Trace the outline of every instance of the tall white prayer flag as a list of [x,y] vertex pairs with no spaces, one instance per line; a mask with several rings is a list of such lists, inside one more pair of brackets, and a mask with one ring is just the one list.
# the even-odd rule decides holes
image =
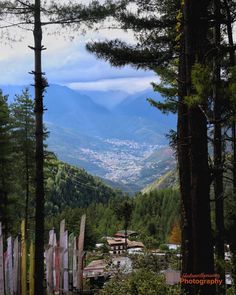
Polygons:
[[63,258],[64,252],[64,238],[65,224],[65,220],[62,220],[60,224],[60,238],[59,242],[60,252],[60,261],[59,259],[60,263],[60,289],[63,289],[64,287],[64,269],[63,262],[64,262]]
[[3,240],[2,229],[2,225],[0,221],[0,295],[4,295],[5,294],[4,281],[4,266],[3,249]]
[[68,252],[69,256],[69,268],[68,266],[69,274],[69,289],[72,289],[73,285],[73,256],[74,240],[74,235],[72,232],[69,236]]
[[68,292],[69,290],[69,284],[68,269],[68,265],[69,267],[68,262],[68,231],[65,231],[64,233],[63,242],[64,248],[63,259],[64,275],[64,292]]
[[46,261],[47,275],[47,286],[48,292],[49,294],[53,293],[53,244],[54,234],[54,230],[51,230],[49,233],[49,247],[46,253],[47,253],[46,256],[47,257]]
[[78,258],[77,247],[77,239],[78,238],[74,237],[74,241],[73,245],[74,243],[73,250],[73,287],[76,288],[77,286],[77,263],[78,259],[76,258]]
[[8,284],[9,294],[13,295],[13,250],[12,246],[13,242],[12,237],[9,237],[7,240],[7,254],[8,258],[7,265],[7,276]]

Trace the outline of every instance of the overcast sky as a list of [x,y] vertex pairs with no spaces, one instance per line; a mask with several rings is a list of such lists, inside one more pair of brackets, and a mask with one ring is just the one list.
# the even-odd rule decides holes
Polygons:
[[[88,32],[85,36],[81,36],[77,33],[73,33],[76,37],[72,42],[62,36],[57,36],[44,34],[43,43],[48,50],[43,51],[43,69],[46,73],[49,83],[67,85],[74,89],[109,90],[122,90],[131,93],[149,88],[151,88],[150,83],[158,78],[151,71],[138,71],[129,67],[119,69],[111,67],[108,63],[98,59],[93,55],[89,53],[85,50],[85,45],[88,40],[101,40],[105,38],[117,38],[122,37],[122,39],[132,41],[132,35],[116,30],[113,31],[103,30],[98,33]],[[9,34],[19,36],[25,35],[23,41],[19,42],[8,42],[2,38],[0,46],[0,66],[2,74],[0,76],[0,85],[12,84],[23,85],[32,83],[33,76],[28,74],[33,68],[33,52],[27,46],[33,44],[33,36],[31,32],[20,31],[16,29],[12,29]]]

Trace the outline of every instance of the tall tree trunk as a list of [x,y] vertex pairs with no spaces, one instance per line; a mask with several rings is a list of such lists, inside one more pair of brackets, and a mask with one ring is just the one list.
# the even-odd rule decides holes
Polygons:
[[[191,186],[192,214],[193,255],[193,274],[199,274],[203,273],[210,274],[214,273],[214,266],[213,243],[211,230],[210,209],[210,178],[208,162],[207,120],[200,106],[194,106],[189,109],[189,124],[190,146],[190,164]],[[191,77],[192,68],[195,62],[204,63],[204,56],[207,44],[207,9],[210,1],[202,0],[195,1],[193,0],[185,0],[184,5],[184,22],[186,69],[187,95],[191,96],[193,92]],[[203,286],[195,285],[194,290],[195,294],[207,294],[205,295],[215,294],[215,290],[214,286],[204,285]]]
[[[216,261],[216,273],[221,275],[220,276],[223,281],[223,285],[217,286],[217,294],[225,294],[225,280],[224,257],[224,242],[225,238],[224,223],[224,214],[223,181],[223,174],[222,151],[222,138],[221,115],[221,104],[220,91],[221,69],[219,59],[219,53],[217,49],[220,45],[221,41],[221,27],[219,22],[216,22],[214,28],[213,32],[214,44],[216,51],[216,53],[213,58],[213,90],[214,112],[214,138],[213,142],[214,152],[214,169],[215,173],[214,178],[214,185],[215,207],[215,224],[216,234],[215,239]],[[214,0],[213,7],[215,19],[219,19],[220,15],[220,0]]]
[[29,218],[28,214],[29,202],[29,160],[28,151],[26,151],[25,160],[26,176],[25,175],[26,187],[26,191],[25,208],[25,238],[27,242],[28,237],[28,233],[27,228],[28,230],[28,222]]
[[[228,41],[231,48],[230,53],[230,64],[232,67],[235,66],[235,51],[234,47],[233,34],[232,25],[233,21],[231,16],[231,12],[229,6],[228,0],[224,0],[224,6],[226,11],[227,17],[227,27]],[[236,203],[236,130],[235,113],[235,109],[233,115],[233,120],[231,128],[232,132],[232,163],[233,188],[233,193],[234,203]],[[230,249],[232,256],[231,262],[232,264],[232,276],[234,284],[235,294],[236,292],[236,237],[235,233],[232,233],[231,238],[230,245]]]
[[[181,240],[182,262],[182,269],[181,271],[182,275],[192,273],[193,269],[192,268],[193,257],[192,248],[192,210],[191,206],[190,185],[190,167],[189,148],[188,111],[188,107],[184,102],[184,98],[186,95],[186,77],[185,66],[184,43],[184,36],[182,36],[180,43],[180,55],[179,59],[178,80],[178,95],[179,99],[178,104],[178,111],[177,134],[177,152],[178,158],[179,180],[180,184],[181,206]],[[192,294],[192,286],[187,284],[181,284],[181,290],[183,294]]]
[[44,79],[42,75],[41,54],[43,48],[42,45],[42,38],[41,15],[41,0],[35,0],[34,22],[34,42],[35,64],[35,69],[34,73],[35,77],[35,110],[36,132],[36,200],[35,233],[35,295],[42,295],[45,293],[44,282],[44,173],[43,169],[44,165],[43,132],[43,94],[45,86]]

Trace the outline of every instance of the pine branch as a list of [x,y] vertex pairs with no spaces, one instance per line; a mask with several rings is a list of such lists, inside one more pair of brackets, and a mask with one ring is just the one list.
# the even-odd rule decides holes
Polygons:
[[121,67],[129,64],[136,68],[153,69],[161,65],[165,64],[167,65],[170,59],[173,57],[172,50],[168,48],[163,48],[163,45],[157,44],[157,47],[145,47],[138,45],[133,46],[121,41],[117,39],[111,41],[90,43],[86,45],[86,49],[90,52],[95,53],[96,56],[110,62],[110,64],[117,67]]

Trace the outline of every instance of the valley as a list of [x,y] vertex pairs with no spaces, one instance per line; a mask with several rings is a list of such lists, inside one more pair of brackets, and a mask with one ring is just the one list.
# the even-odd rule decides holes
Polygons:
[[[110,185],[132,194],[142,189],[173,168],[176,163],[165,135],[171,129],[175,128],[176,120],[174,115],[166,116],[156,109],[150,106],[146,99],[153,96],[156,100],[161,100],[160,95],[149,90],[129,95],[122,92],[101,92],[96,94],[88,92],[82,93],[61,85],[50,85],[45,95],[45,125],[50,135],[47,140],[48,149],[54,152],[60,160],[84,169],[90,173],[101,178]],[[2,86],[4,93],[9,93],[9,101],[12,102],[15,94],[20,94],[24,86]],[[33,90],[30,86],[30,92],[33,98]],[[113,97],[117,103],[112,105]]]

